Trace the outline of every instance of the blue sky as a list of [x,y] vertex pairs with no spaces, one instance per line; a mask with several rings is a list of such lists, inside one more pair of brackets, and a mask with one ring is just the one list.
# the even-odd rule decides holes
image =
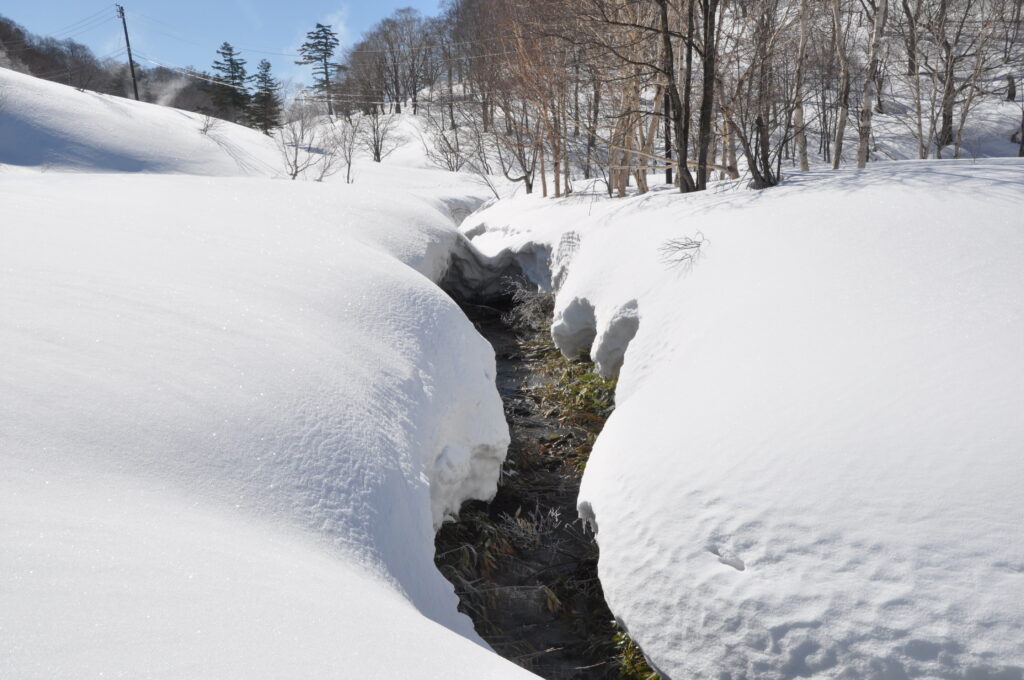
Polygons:
[[[209,68],[221,43],[227,41],[239,49],[253,71],[261,57],[273,63],[275,74],[280,78],[306,82],[310,80],[308,67],[294,66],[292,53],[317,22],[331,24],[338,33],[344,46],[359,38],[363,32],[398,8],[412,6],[428,16],[437,13],[439,0],[301,0],[293,3],[276,0],[218,0],[202,2],[197,0],[124,0],[132,46],[138,62],[146,66],[153,65],[148,59],[170,66],[189,66]],[[98,56],[119,55],[124,43],[120,22],[115,17],[114,5],[100,0],[4,0],[0,12],[35,34],[64,38],[69,37],[92,48]]]

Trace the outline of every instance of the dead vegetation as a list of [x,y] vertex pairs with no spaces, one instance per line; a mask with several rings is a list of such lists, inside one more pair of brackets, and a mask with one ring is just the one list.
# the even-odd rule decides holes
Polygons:
[[491,503],[466,503],[457,522],[445,525],[437,536],[437,565],[455,586],[463,611],[472,617],[479,633],[503,656],[549,680],[656,678],[641,654],[616,627],[597,578],[597,545],[578,520],[575,506],[582,472],[595,440],[613,407],[614,382],[598,378],[588,360],[566,360],[551,342],[548,332],[554,302],[550,294],[533,292],[520,286],[510,291],[513,304],[503,311],[488,305],[465,305],[467,312],[495,348],[498,359],[498,381],[513,439],[497,496]]

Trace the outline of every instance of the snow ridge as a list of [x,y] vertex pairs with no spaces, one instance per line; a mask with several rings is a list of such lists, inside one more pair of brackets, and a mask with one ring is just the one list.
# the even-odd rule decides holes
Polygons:
[[268,150],[264,136],[227,125],[228,149],[206,138],[184,112],[93,95],[0,70],[5,96],[0,116],[0,243],[0,533],[0,677],[47,680],[101,676],[169,678],[412,677],[431,679],[534,677],[489,651],[457,608],[457,596],[433,565],[435,527],[466,499],[492,496],[509,437],[495,382],[494,351],[436,284],[459,240],[450,215],[484,200],[471,178],[418,168],[360,163],[357,186],[211,175],[263,174],[259,167],[241,167]]
[[[1024,400],[1024,277],[1017,263],[1024,257],[1024,163],[1008,160],[878,163],[861,172],[806,172],[765,193],[728,191],[686,196],[659,193],[616,201],[576,196],[558,201],[513,200],[482,210],[468,224],[475,245],[492,258],[509,257],[526,244],[555,244],[570,230],[581,242],[558,292],[552,336],[567,355],[586,350],[608,376],[620,369],[615,411],[598,439],[584,475],[578,508],[600,543],[599,573],[609,606],[665,678],[869,678],[1018,679],[1024,676],[1024,579],[1024,537],[1020,517],[1024,425],[1015,410]],[[664,260],[665,245],[686,237],[702,242],[701,257],[684,268]]]

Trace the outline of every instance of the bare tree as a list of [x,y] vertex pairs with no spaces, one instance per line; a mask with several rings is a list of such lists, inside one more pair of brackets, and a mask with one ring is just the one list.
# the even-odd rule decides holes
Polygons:
[[842,0],[833,0],[830,7],[833,20],[833,30],[836,52],[840,66],[840,75],[838,95],[838,112],[835,131],[835,138],[833,156],[833,169],[838,169],[841,163],[845,132],[849,114],[850,76],[850,61],[847,38],[849,30],[848,22],[844,27],[843,18],[844,11]]
[[[542,194],[558,198],[572,191],[574,177],[604,177],[613,196],[645,191],[660,170],[683,191],[706,189],[713,169],[735,179],[743,168],[757,188],[780,183],[784,159],[805,170],[812,165],[815,140],[819,158],[840,167],[851,115],[856,116],[858,165],[866,164],[876,118],[885,109],[886,121],[904,125],[919,142],[919,156],[950,145],[957,156],[970,134],[970,120],[983,96],[1014,95],[1024,59],[1020,45],[1022,0],[778,0],[450,0],[443,20],[430,30],[439,49],[423,49],[444,63],[424,66],[443,87],[424,104],[444,107],[429,130],[437,162],[447,168],[465,167],[467,139],[483,138],[495,168],[530,191],[538,178]],[[412,41],[390,37],[385,30],[377,38],[384,56],[374,78],[364,78],[386,91],[374,99],[364,95],[362,105],[390,108],[394,97],[408,98],[410,80],[401,72],[417,60],[388,58],[392,42],[397,54]]]
[[325,106],[318,102],[298,101],[291,106],[286,115],[286,121],[277,132],[276,141],[284,163],[286,173],[293,181],[300,176],[313,176],[318,182],[334,172],[338,161],[339,152],[332,139],[333,134]]
[[320,120],[318,127],[317,143],[320,159],[313,167],[316,173],[316,181],[320,181],[339,172],[342,165],[345,169],[345,180],[347,184],[353,183],[352,167],[358,145],[362,120],[358,117],[342,116],[335,120],[329,118]]
[[375,105],[363,117],[363,121],[360,127],[359,140],[367,151],[371,154],[373,161],[379,163],[401,145],[404,139],[399,136],[396,130],[399,118],[396,114],[383,112],[380,107]]
[[345,180],[347,184],[352,184],[354,180],[352,169],[362,130],[363,119],[352,116],[343,116],[336,122],[333,134],[333,143],[339,154],[345,167]]
[[809,166],[805,127],[804,94],[804,71],[807,58],[807,44],[809,15],[808,0],[800,0],[799,27],[799,41],[797,55],[795,82],[794,105],[792,119],[800,169],[802,171],[809,171]]
[[857,168],[865,168],[868,158],[868,150],[872,124],[872,116],[874,109],[874,99],[877,94],[875,90],[879,68],[879,55],[880,43],[888,12],[887,0],[878,0],[877,5],[874,10],[872,36],[868,56],[868,70],[864,78],[864,86],[861,104],[859,122],[859,140],[857,160]]

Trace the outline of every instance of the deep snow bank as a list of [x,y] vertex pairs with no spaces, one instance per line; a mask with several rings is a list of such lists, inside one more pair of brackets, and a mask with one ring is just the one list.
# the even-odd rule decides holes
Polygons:
[[244,175],[275,176],[281,173],[281,161],[273,140],[255,130],[223,121],[205,119],[201,114],[75,89],[0,67],[0,163],[21,166],[42,166],[49,169],[115,172],[147,172],[234,176]]
[[[567,353],[588,345],[609,373],[625,351],[615,412],[594,448],[580,494],[580,512],[599,529],[601,581],[611,608],[662,672],[669,678],[1020,678],[1024,668],[1024,493],[1024,418],[1024,269],[1024,162],[877,164],[864,172],[806,174],[775,190],[682,197],[664,192],[615,202],[582,195],[558,202],[529,199],[502,202],[473,218],[474,243],[490,254],[544,242],[553,254],[566,233],[579,240],[557,299],[554,335]],[[688,238],[700,248],[675,249],[669,265],[665,245]]]
[[[46,174],[7,172],[0,184],[0,355],[0,677],[28,678],[110,676],[183,677],[532,677],[477,645],[469,620],[456,612],[456,596],[432,563],[434,526],[465,499],[491,496],[509,438],[494,383],[494,352],[430,278],[440,276],[456,236],[444,210],[452,187],[402,195],[361,186],[168,176]],[[418,174],[409,187],[426,186]]]

